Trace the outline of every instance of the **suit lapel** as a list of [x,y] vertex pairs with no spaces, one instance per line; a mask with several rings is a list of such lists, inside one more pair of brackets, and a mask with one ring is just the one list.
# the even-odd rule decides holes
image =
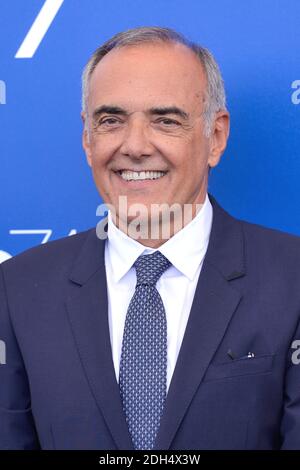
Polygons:
[[157,437],[155,449],[168,449],[203,378],[206,370],[223,337],[228,324],[241,299],[241,295],[230,285],[230,280],[244,275],[243,237],[240,224],[219,207],[214,199],[210,197],[213,207],[213,222],[209,245],[198,283],[184,337],[168,393],[159,431]]
[[67,309],[72,332],[74,337],[79,356],[89,385],[101,413],[104,418],[118,449],[133,449],[132,444],[122,407],[118,384],[116,380],[112,357],[108,319],[108,308],[105,267],[104,262],[104,241],[97,239],[96,234],[92,230],[88,237],[71,274],[72,288],[67,300]]

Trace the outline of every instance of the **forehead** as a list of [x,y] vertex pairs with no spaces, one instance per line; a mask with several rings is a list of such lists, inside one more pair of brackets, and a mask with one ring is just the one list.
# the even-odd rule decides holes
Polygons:
[[201,105],[206,87],[206,78],[202,65],[194,52],[181,44],[159,44],[144,44],[136,46],[128,46],[112,50],[98,63],[92,74],[90,81],[88,105],[93,107],[103,104],[113,104],[139,107],[161,105],[180,105],[192,109],[196,106]]

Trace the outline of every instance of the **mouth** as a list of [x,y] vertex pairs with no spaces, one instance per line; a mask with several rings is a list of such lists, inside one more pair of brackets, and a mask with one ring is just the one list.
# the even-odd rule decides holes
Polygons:
[[136,171],[124,169],[125,170],[119,170],[114,172],[117,174],[125,181],[140,181],[153,180],[157,180],[162,178],[166,175],[167,171],[154,170],[148,171],[149,170],[141,171]]

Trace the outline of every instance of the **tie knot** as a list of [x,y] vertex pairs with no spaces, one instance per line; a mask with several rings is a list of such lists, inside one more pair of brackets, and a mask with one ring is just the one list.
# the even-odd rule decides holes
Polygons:
[[161,253],[159,251],[155,251],[155,252],[149,255],[143,255],[139,256],[134,264],[136,270],[137,280],[137,286],[141,284],[155,285],[158,280],[163,273],[171,264],[169,260]]

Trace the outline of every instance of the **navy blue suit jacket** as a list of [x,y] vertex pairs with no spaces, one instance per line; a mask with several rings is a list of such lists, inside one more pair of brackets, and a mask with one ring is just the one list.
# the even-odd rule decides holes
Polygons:
[[[213,222],[210,240],[178,359],[169,390],[156,442],[155,449],[300,449],[300,367],[291,358],[296,351],[291,346],[294,340],[300,340],[300,238],[237,220],[224,211],[210,195],[213,206]],[[32,249],[2,264],[0,271],[0,339],[6,342],[6,364],[0,365],[0,449],[133,449],[124,415],[113,365],[109,335],[106,281],[104,261],[104,241],[97,239],[95,229]],[[248,352],[255,356],[248,359]]]

